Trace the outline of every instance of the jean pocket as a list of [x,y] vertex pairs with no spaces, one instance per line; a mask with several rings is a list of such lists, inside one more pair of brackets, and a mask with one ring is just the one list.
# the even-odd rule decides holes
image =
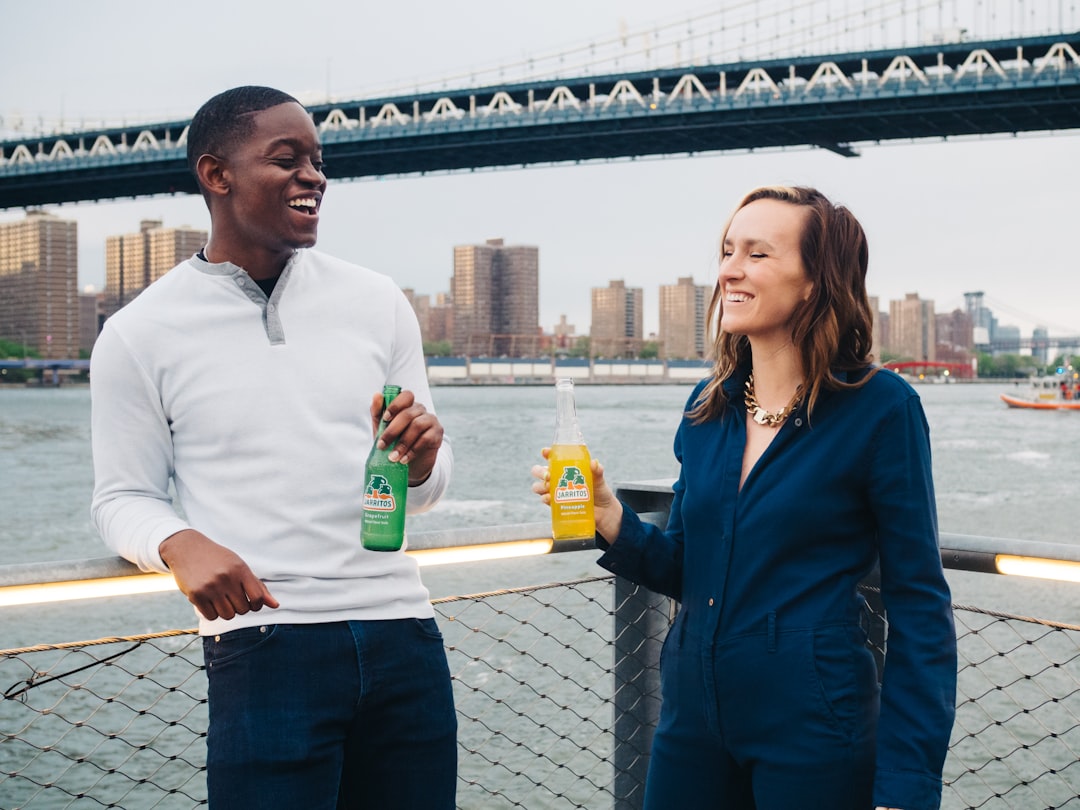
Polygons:
[[434,618],[415,618],[410,620],[418,635],[422,638],[436,641],[443,643],[443,636]]
[[209,667],[220,665],[256,650],[270,640],[277,633],[277,625],[264,625],[242,628],[213,636],[203,637],[204,662]]

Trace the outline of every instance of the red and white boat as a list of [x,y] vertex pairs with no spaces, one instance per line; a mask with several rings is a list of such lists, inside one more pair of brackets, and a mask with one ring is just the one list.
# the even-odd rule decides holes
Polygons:
[[1000,397],[1008,407],[1044,410],[1073,410],[1080,411],[1080,393],[1077,389],[1075,382],[1066,380],[1063,382],[1061,378],[1048,378],[1033,381],[1027,388],[1018,388],[1015,393],[1002,393]]

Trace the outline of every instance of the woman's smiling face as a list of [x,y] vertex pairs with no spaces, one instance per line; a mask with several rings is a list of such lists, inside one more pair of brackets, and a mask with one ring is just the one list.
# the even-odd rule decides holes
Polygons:
[[800,246],[808,214],[804,207],[766,197],[749,203],[734,213],[724,238],[719,273],[722,302],[720,326],[725,333],[745,335],[753,342],[788,343],[791,339],[790,320],[797,307],[809,297],[812,287],[803,264]]

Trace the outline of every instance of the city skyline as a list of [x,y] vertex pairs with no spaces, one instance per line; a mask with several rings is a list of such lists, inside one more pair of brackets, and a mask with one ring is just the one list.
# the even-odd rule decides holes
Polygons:
[[[1040,323],[1059,335],[1080,334],[1080,273],[1076,272],[1074,188],[1080,133],[861,145],[855,159],[814,148],[632,160],[331,183],[322,212],[319,248],[391,276],[402,287],[424,292],[448,290],[453,244],[480,244],[492,236],[541,248],[540,322],[550,330],[563,314],[582,330],[590,317],[587,292],[566,306],[569,290],[604,286],[614,278],[644,289],[645,331],[658,332],[658,285],[689,275],[698,285],[715,283],[720,230],[738,199],[753,186],[774,183],[814,185],[855,212],[868,231],[871,254],[868,288],[886,302],[916,291],[943,312],[963,307],[963,292],[982,289],[1001,319],[1029,332]],[[377,11],[315,0],[304,16],[332,21],[300,52],[290,20],[296,11],[280,2],[220,4],[194,0],[179,17],[153,7],[132,15],[118,2],[99,7],[70,6],[46,38],[15,37],[5,52],[9,64],[35,64],[30,77],[0,70],[0,129],[15,122],[185,118],[213,93],[243,83],[273,84],[307,102],[374,95],[381,88],[428,84],[448,75],[468,85],[471,67],[522,61],[592,42],[635,41],[642,33],[701,13],[691,0],[674,0],[661,10],[646,0],[598,0],[585,6],[565,0],[509,6],[491,0],[438,4],[403,3]],[[79,221],[80,286],[104,287],[104,240],[145,219],[164,220],[169,226],[208,229],[210,223],[201,197],[184,196],[46,207],[53,213]],[[159,64],[164,53],[182,53],[206,35],[205,19],[214,19],[219,30],[244,30],[244,38],[221,47],[213,63],[192,60],[181,70],[131,69]],[[5,9],[5,22],[15,30],[35,26],[36,10],[24,4]],[[955,19],[977,35],[981,29],[960,10]],[[476,72],[476,81],[497,82],[500,74]],[[1000,18],[1009,18],[1004,0],[993,0]],[[19,219],[23,211],[2,211],[0,221]],[[681,62],[690,63],[695,53],[684,44]],[[667,53],[655,53],[653,62],[672,61]]]
[[[403,288],[421,323],[425,341],[449,341],[454,355],[527,356],[537,354],[540,338],[558,338],[562,330],[573,329],[573,340],[555,342],[571,348],[574,338],[589,337],[593,356],[634,356],[648,343],[656,343],[662,357],[688,357],[705,355],[705,312],[714,286],[696,284],[691,276],[656,280],[658,330],[644,329],[645,289],[613,278],[604,287],[589,287],[590,308],[588,321],[573,324],[562,314],[558,323],[544,323],[539,317],[537,297],[541,276],[540,246],[506,244],[502,238],[491,238],[479,245],[454,245],[450,292]],[[934,319],[959,315],[969,321],[967,347],[992,344],[1001,352],[1014,340],[1018,352],[1038,339],[1078,337],[1053,333],[1041,324],[1025,335],[1019,327],[1001,319],[986,301],[985,291],[963,291],[964,305],[946,308],[914,291],[899,299],[883,300],[871,293],[870,302],[887,331],[875,330],[875,344],[894,354],[935,359]],[[159,277],[202,247],[208,233],[155,220],[141,220],[138,229],[106,236],[106,286],[98,292],[98,318],[107,318]],[[46,222],[64,230],[68,244],[65,273],[77,274],[77,222],[52,214],[33,212],[20,221],[0,224],[0,236],[17,235],[0,254],[0,264],[23,267],[38,249],[26,254],[17,234],[36,232],[35,223]],[[0,338],[15,340],[31,323],[13,309],[17,298],[29,307],[38,307],[22,293],[8,296],[9,317],[0,318]],[[33,327],[43,333],[56,330],[41,323]],[[70,314],[73,326],[83,318],[73,310]],[[31,340],[34,350],[46,349]],[[6,278],[0,267],[0,282]]]

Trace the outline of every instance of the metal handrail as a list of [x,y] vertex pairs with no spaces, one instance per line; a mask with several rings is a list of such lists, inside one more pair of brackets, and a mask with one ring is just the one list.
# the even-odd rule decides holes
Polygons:
[[[1080,545],[952,533],[940,533],[940,547],[943,566],[947,569],[983,573],[1001,574],[996,565],[997,555],[1009,555],[1037,558],[1057,562],[1080,563]],[[144,575],[139,568],[121,557],[106,557],[0,565],[0,588]],[[415,551],[469,547],[517,542],[528,540],[550,538],[550,526],[545,522],[538,522],[458,529],[432,530],[409,534],[408,549]],[[591,540],[553,543],[552,553],[595,549]],[[642,517],[662,524],[662,511],[642,512]]]
[[[1037,781],[1040,807],[1061,807],[1053,792],[1075,794],[1076,771],[1067,772],[1080,728],[1080,681],[1069,671],[1080,656],[1079,627],[955,605],[962,658],[957,724],[948,762],[946,785],[952,798],[994,791],[1017,796]],[[559,681],[612,705],[611,726],[596,722],[591,713],[571,713],[572,728],[605,735],[598,757],[611,765],[611,782],[586,774],[581,778],[590,797],[574,807],[594,806],[599,794],[610,795],[614,810],[638,810],[659,709],[659,660],[661,646],[677,604],[615,576],[611,581],[610,635],[612,659],[595,671],[584,664],[595,660],[594,652],[581,653],[582,674],[561,673]],[[113,659],[146,648],[148,639],[196,632],[190,630],[3,651],[20,679],[5,697],[13,701],[44,684],[59,684],[60,696],[50,693],[24,710],[38,720],[20,720],[4,732],[6,740],[30,752],[53,750],[54,743],[35,734],[68,734],[72,725],[92,736],[113,735],[98,714],[98,729],[83,720],[83,682],[61,683],[66,676],[96,666],[122,679],[141,680],[145,670],[135,663],[113,667]],[[481,605],[510,591],[456,597],[446,625],[460,632],[448,646],[464,664],[455,677],[464,693],[501,707],[515,684],[524,687],[530,675],[516,675],[495,689],[487,680],[489,673],[507,674],[502,662],[486,663],[503,634],[531,627],[525,636],[506,642],[514,658],[549,668],[535,637],[553,635],[559,649],[576,649],[580,636],[559,638],[551,623],[541,621],[537,635],[533,606],[519,620],[504,606],[481,608],[481,615],[470,619],[462,605]],[[1002,556],[1037,558],[1074,566],[1080,563],[1080,545],[942,533],[940,556],[948,569],[1002,574],[997,563]],[[553,544],[547,522],[410,533],[409,549],[418,552],[544,540],[550,553],[594,549],[592,539]],[[90,559],[0,566],[0,589],[143,575],[135,566],[115,556]],[[616,494],[647,522],[665,525],[672,499],[670,479],[619,485]],[[188,679],[199,667],[197,653],[187,658],[170,645],[159,656],[190,667],[163,691],[187,702],[180,711],[183,718],[206,699],[199,693],[186,694]],[[462,708],[462,717],[484,728],[482,741],[461,743],[474,759],[507,768],[488,757],[483,747],[489,739],[508,740],[502,728],[493,729],[486,707],[474,716]],[[587,595],[568,604],[562,596],[543,601],[548,610],[560,604],[568,633],[576,634],[582,605],[598,605],[597,597]],[[0,774],[18,782],[65,790],[65,784],[16,770]],[[870,641],[880,667],[884,622],[874,622]],[[1032,778],[1026,762],[1009,764],[1016,752],[1037,757],[1040,772]],[[201,763],[196,755],[179,777],[183,785],[197,778]],[[863,591],[875,615],[885,617],[878,593],[872,587]],[[982,737],[1002,730],[1010,751],[1003,753]],[[181,739],[185,751],[197,742],[199,727],[177,722],[191,733]],[[87,648],[122,643],[123,649],[82,658]],[[55,749],[72,761],[84,755],[74,742]],[[502,790],[498,778],[476,781],[479,792]],[[577,732],[537,726],[565,741]],[[552,704],[561,713],[578,700],[572,698]],[[75,697],[64,712],[56,708],[69,692]],[[152,661],[147,667],[158,674],[169,668]],[[546,776],[534,775],[526,783],[539,787]],[[575,588],[600,579],[558,584]],[[154,789],[173,791],[165,778]],[[56,652],[56,661],[31,658]],[[132,775],[119,768],[126,789]],[[172,728],[172,715],[157,718]],[[480,646],[470,654],[468,637]],[[121,706],[117,711],[139,711],[139,707]],[[90,766],[100,770],[103,753]],[[594,616],[589,628],[605,625]],[[80,658],[63,658],[77,648]],[[151,750],[160,760],[168,751]],[[550,762],[547,751],[538,759]]]

